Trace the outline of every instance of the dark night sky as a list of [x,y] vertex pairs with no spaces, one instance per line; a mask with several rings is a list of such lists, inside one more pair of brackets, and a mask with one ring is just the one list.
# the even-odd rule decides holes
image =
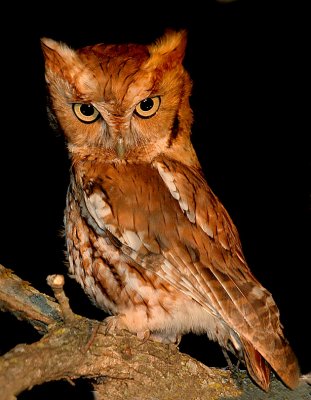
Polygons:
[[[304,95],[306,84],[306,11],[296,6],[280,4],[279,8],[262,3],[261,7],[238,0],[232,3],[206,2],[206,9],[195,8],[177,12],[152,9],[153,3],[140,5],[136,3],[120,15],[121,5],[107,9],[103,2],[82,7],[73,14],[61,16],[62,10],[55,8],[51,13],[37,8],[38,15],[18,23],[12,11],[7,11],[9,26],[2,34],[1,91],[2,121],[5,126],[0,137],[1,155],[0,161],[1,191],[0,201],[1,219],[0,263],[12,269],[22,278],[33,283],[38,289],[51,294],[45,280],[48,273],[66,273],[63,256],[64,244],[60,234],[68,175],[68,161],[61,137],[51,133],[46,120],[43,67],[39,38],[45,36],[64,41],[75,47],[102,42],[135,42],[148,43],[159,37],[167,27],[188,29],[188,45],[185,64],[191,75],[194,83],[191,101],[194,112],[193,141],[209,184],[228,210],[238,228],[246,257],[253,272],[266,288],[270,290],[279,307],[286,334],[297,354],[303,373],[310,371],[310,333],[308,313],[310,298],[311,237],[310,232],[310,148],[307,143],[310,127]],[[37,339],[31,328],[7,314],[0,314],[0,352],[4,353],[19,342],[30,342]],[[220,351],[201,337],[188,336],[183,340],[181,349],[193,354],[211,366],[226,366]],[[91,306],[74,281],[68,279],[66,284],[74,310],[98,318],[102,315]],[[27,9],[30,16],[33,10]]]

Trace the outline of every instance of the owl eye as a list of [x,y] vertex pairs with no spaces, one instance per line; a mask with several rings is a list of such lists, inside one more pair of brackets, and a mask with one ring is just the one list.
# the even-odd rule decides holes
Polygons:
[[144,118],[149,118],[153,116],[158,110],[160,106],[161,101],[159,96],[151,98],[152,97],[150,97],[143,100],[135,107],[135,112],[139,117]]
[[91,123],[95,122],[100,116],[99,112],[97,110],[93,105],[89,104],[78,103],[74,103],[72,107],[73,111],[76,116],[80,121],[88,124]]

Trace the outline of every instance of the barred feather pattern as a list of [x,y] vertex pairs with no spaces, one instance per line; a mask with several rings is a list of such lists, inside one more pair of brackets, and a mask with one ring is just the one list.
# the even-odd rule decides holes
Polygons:
[[64,219],[69,270],[95,305],[111,315],[107,320],[110,327],[127,330],[142,338],[146,337],[167,343],[176,342],[186,333],[207,334],[209,338],[242,359],[246,364],[249,374],[262,389],[268,391],[271,368],[289,388],[297,387],[300,373],[297,359],[284,335],[278,308],[271,294],[253,275],[245,259],[237,230],[227,211],[208,185],[191,142],[192,111],[190,107],[191,79],[182,64],[186,46],[186,32],[167,31],[160,39],[149,45],[128,44],[122,45],[101,44],[76,50],[51,39],[42,38],[50,113],[64,134],[71,163],[71,176]]

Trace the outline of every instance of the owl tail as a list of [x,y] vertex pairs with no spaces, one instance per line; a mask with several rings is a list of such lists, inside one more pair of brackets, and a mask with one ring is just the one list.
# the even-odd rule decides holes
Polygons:
[[248,371],[253,380],[265,391],[267,392],[269,388],[270,380],[270,376],[271,368],[265,360],[261,355],[247,340],[243,339],[242,342],[244,349],[244,359]]
[[244,338],[241,340],[244,348],[244,357],[247,369],[250,375],[253,379],[264,391],[268,391],[270,382],[270,373],[272,368],[288,388],[294,389],[298,385],[300,373],[297,360],[291,348],[284,338],[282,341],[282,350],[280,353],[279,357],[272,357],[272,355],[265,355],[265,358],[258,352],[250,342]]

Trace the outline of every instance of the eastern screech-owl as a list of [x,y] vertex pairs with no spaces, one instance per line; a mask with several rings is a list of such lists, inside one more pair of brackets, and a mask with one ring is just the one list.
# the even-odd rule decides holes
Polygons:
[[271,367],[289,388],[294,388],[299,382],[299,369],[297,360],[283,332],[278,309],[271,295],[252,274],[245,259],[237,230],[226,210],[207,184],[190,139],[192,120],[192,112],[189,102],[192,84],[188,73],[183,66],[187,33],[168,30],[161,38],[149,45],[125,44],[99,44],[75,50],[64,44],[45,37],[41,39],[46,68],[45,73],[49,97],[48,109],[51,120],[64,134],[71,162],[71,179],[68,191],[64,222],[70,272],[97,306],[112,315],[107,323],[113,328],[126,329],[142,338],[150,337],[163,342],[174,342],[188,332],[203,333],[240,358],[244,360],[250,375],[261,388],[268,391]]

